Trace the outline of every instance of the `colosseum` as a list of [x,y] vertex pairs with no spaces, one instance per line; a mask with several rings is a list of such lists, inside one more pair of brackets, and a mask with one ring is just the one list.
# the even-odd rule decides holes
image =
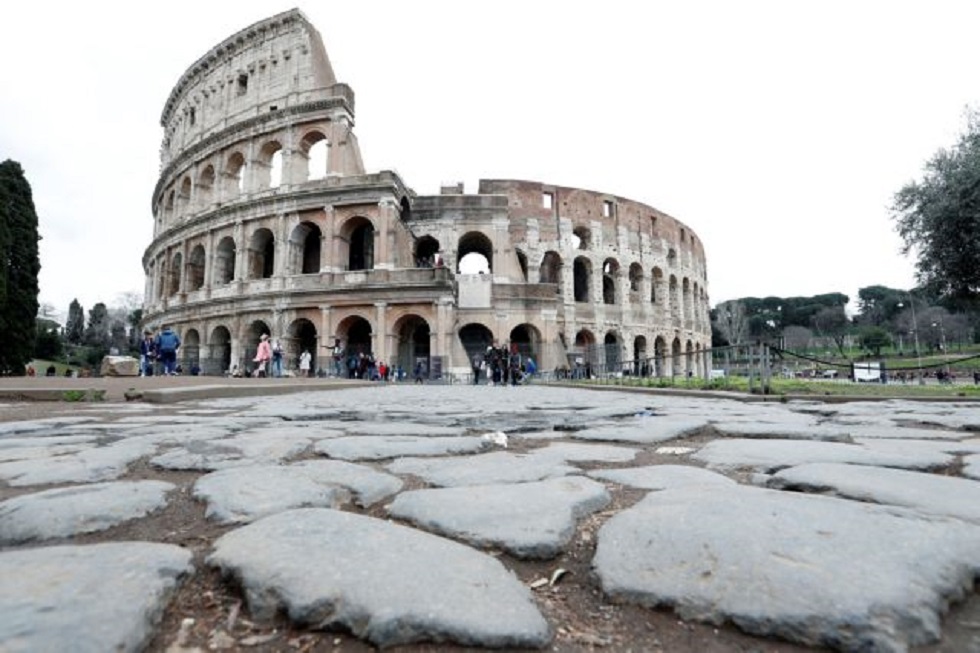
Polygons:
[[393,171],[366,172],[354,132],[354,92],[337,80],[318,31],[299,10],[290,10],[254,24],[222,41],[187,69],[172,90],[162,112],[161,172],[152,196],[153,238],[144,255],[145,284],[144,323],[150,329],[170,324],[182,337],[181,364],[210,375],[249,368],[262,333],[283,342],[287,370],[296,370],[301,351],[313,355],[312,369],[322,374],[342,373],[343,356],[364,353],[408,371],[421,362],[429,378],[458,379],[471,374],[471,366],[494,341],[534,357],[541,372],[704,376],[711,363],[705,351],[710,343],[705,253],[701,240],[683,223],[647,205],[610,194],[531,181],[481,180],[476,194],[466,194],[462,185],[443,186],[437,195],[418,195]]

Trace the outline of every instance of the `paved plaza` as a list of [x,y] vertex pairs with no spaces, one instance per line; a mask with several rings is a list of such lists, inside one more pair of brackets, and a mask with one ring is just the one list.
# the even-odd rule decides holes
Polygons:
[[[173,403],[127,402],[60,404],[49,415],[0,423],[0,651],[219,650],[339,650],[333,632],[365,647],[418,646],[568,650],[671,650],[654,632],[625,635],[559,598],[562,592],[578,592],[592,601],[708,627],[732,627],[763,644],[808,646],[847,651],[980,650],[980,624],[951,620],[947,611],[977,604],[974,585],[980,560],[980,404],[961,402],[748,402],[731,399],[564,387],[374,385],[312,389],[276,395],[207,398],[206,391]],[[195,586],[228,598],[221,620],[205,621],[188,601],[203,601]]]

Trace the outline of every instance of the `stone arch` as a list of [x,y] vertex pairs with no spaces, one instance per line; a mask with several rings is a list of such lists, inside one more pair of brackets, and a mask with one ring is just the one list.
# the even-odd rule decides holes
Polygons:
[[589,329],[582,329],[575,335],[574,346],[576,351],[574,363],[576,367],[584,366],[584,371],[589,375],[594,372],[597,361],[597,351],[595,335]]
[[671,371],[673,376],[676,376],[682,373],[682,369],[681,365],[682,345],[679,338],[675,337],[671,346]]
[[190,375],[191,369],[195,366],[200,367],[200,346],[201,342],[200,335],[197,329],[192,328],[187,330],[182,334],[181,341],[181,346],[179,350],[181,364],[185,375]]
[[400,217],[403,222],[409,222],[412,217],[411,205],[407,196],[403,196],[400,201]]
[[178,294],[181,290],[181,276],[183,265],[183,257],[181,253],[177,252],[173,256],[169,270],[168,289],[171,296]]
[[524,360],[530,355],[538,362],[540,362],[541,343],[542,339],[539,329],[530,323],[523,323],[514,327],[509,334],[509,341],[512,347],[516,345],[519,352]]
[[187,279],[188,291],[196,291],[203,287],[205,279],[205,272],[206,256],[204,246],[200,244],[196,244],[192,249],[188,259],[187,268]]
[[417,240],[415,246],[415,257],[416,267],[433,267],[436,255],[441,249],[441,245],[437,239],[430,235],[424,235]]
[[640,264],[633,262],[629,268],[629,280],[630,298],[631,302],[635,303],[639,301],[643,280],[643,269]]
[[666,341],[661,335],[655,338],[654,349],[654,374],[658,377],[662,377],[665,375],[665,371],[667,356],[667,345]]
[[243,193],[245,190],[244,178],[245,168],[245,156],[240,152],[236,151],[231,153],[226,161],[224,173],[225,195],[231,197]]
[[575,302],[582,302],[587,303],[591,301],[591,271],[592,265],[590,260],[584,256],[580,256],[575,258],[573,266],[573,278],[574,284],[573,293]]
[[179,213],[189,213],[191,206],[190,202],[193,186],[190,176],[186,176],[182,179],[177,199]]
[[573,229],[573,245],[574,249],[583,250],[587,250],[592,248],[591,235],[591,230],[585,226],[578,226]]
[[523,282],[526,283],[528,282],[528,259],[526,254],[524,251],[515,248],[515,251],[518,261],[522,275]]
[[[493,263],[493,247],[491,239],[481,232],[477,231],[470,231],[461,236],[457,244],[456,260],[458,261],[458,273],[467,274],[484,272],[492,274],[494,268]],[[474,272],[464,271],[464,267],[469,271],[471,265]],[[464,266],[464,259],[468,259],[466,265]]]
[[603,352],[606,372],[614,374],[621,372],[621,344],[619,336],[614,330],[610,330],[605,334],[603,344]]
[[329,143],[324,133],[317,129],[313,129],[304,134],[300,140],[300,150],[304,156],[306,167],[303,177],[306,182],[325,178],[329,170]]
[[370,270],[374,268],[374,249],[375,229],[373,224],[368,218],[361,216],[355,216],[345,221],[341,226],[339,233],[341,244],[340,258],[347,261],[347,271]]
[[647,359],[647,340],[645,336],[639,335],[634,338],[633,347],[633,374],[639,376],[649,376],[649,362]]
[[213,328],[208,339],[208,357],[206,361],[202,366],[203,372],[207,374],[220,375],[231,370],[231,333],[227,327],[220,325]]
[[467,355],[468,360],[472,362],[475,357],[482,361],[484,358],[487,348],[493,344],[495,339],[492,331],[488,327],[481,323],[468,323],[459,329],[458,334],[459,339]]
[[247,278],[252,279],[269,278],[273,276],[275,260],[275,237],[270,229],[262,227],[255,230],[250,238],[247,255],[247,267],[248,271]]
[[282,182],[282,167],[283,145],[277,140],[270,140],[263,144],[259,150],[256,168],[253,181],[258,189],[277,188]]
[[429,367],[431,332],[429,322],[417,314],[406,314],[397,319],[392,326],[392,330],[395,341],[395,353],[396,359],[394,363],[401,366],[404,372],[410,373],[421,359],[427,371]]
[[318,369],[319,338],[316,327],[312,321],[306,318],[297,318],[287,327],[283,345],[285,350],[283,354],[283,363],[286,369],[299,370],[299,359],[303,351],[308,351],[311,356],[311,373]]
[[609,305],[615,305],[617,302],[617,278],[620,269],[619,262],[614,258],[607,258],[603,263],[603,303]]
[[359,315],[351,315],[340,321],[336,329],[336,335],[344,342],[346,356],[363,354],[372,354],[373,348],[372,338],[373,332],[371,323],[365,318]]
[[561,276],[563,263],[560,255],[556,251],[549,250],[544,255],[539,272],[539,283],[556,284],[560,292],[562,278]]
[[213,165],[208,164],[202,171],[197,180],[197,188],[198,206],[202,209],[208,208],[208,204],[212,201],[214,196],[215,170]]
[[654,267],[651,272],[651,286],[650,303],[657,303],[662,294],[662,287],[664,280],[663,270],[659,267]]
[[318,225],[310,221],[303,221],[294,227],[288,240],[289,253],[287,258],[290,274],[314,274],[320,271],[322,239],[322,233]]
[[687,340],[685,347],[685,371],[690,376],[694,374],[696,367],[694,357],[694,345],[691,340]]
[[236,260],[236,248],[234,240],[231,236],[224,236],[219,242],[216,249],[214,260],[214,273],[213,284],[227,284],[232,282],[235,274]]

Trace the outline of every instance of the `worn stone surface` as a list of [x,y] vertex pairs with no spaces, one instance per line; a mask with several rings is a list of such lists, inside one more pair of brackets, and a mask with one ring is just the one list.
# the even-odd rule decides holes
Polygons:
[[601,529],[594,564],[605,593],[617,599],[652,606],[669,606],[685,617],[717,623],[730,620],[750,632],[845,650],[900,651],[938,638],[946,602],[970,591],[980,567],[980,527],[954,520],[927,517],[913,511],[824,497],[753,488],[686,487],[651,493],[644,501],[610,519]]
[[148,642],[173,591],[183,577],[191,572],[191,552],[176,546],[147,542],[119,542],[80,546],[62,546],[0,552],[0,646],[4,651],[30,653],[40,651],[142,651]]
[[407,436],[356,436],[335,438],[316,442],[315,451],[334,458],[346,460],[377,460],[395,458],[405,456],[437,456],[451,454],[466,454],[481,451],[484,447],[484,442],[478,437],[439,436],[429,437]]
[[461,544],[381,520],[331,510],[307,509],[286,512],[254,522],[220,538],[208,562],[241,579],[252,613],[261,618],[271,618],[277,610],[284,609],[292,620],[301,624],[342,626],[380,647],[430,640],[489,647],[543,647],[551,638],[549,626],[536,607],[529,591],[496,560]]
[[635,468],[628,468],[597,470],[589,472],[590,477],[609,481],[643,489],[658,490],[681,487],[692,485],[721,486],[736,486],[735,481],[721,474],[698,468],[684,465],[668,465],[664,464]]

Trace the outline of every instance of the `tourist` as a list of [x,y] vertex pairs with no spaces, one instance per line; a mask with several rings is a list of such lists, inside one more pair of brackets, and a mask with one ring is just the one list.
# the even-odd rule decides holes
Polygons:
[[176,364],[177,352],[181,345],[181,341],[178,335],[172,331],[169,326],[164,326],[163,331],[155,337],[155,342],[156,352],[163,367],[163,374],[166,376],[174,376],[176,373]]
[[156,345],[151,329],[144,329],[144,339],[140,343],[140,377],[152,376],[154,363],[157,357]]
[[303,377],[309,377],[310,373],[312,356],[308,350],[304,349],[300,356],[299,362],[300,376]]
[[472,359],[473,385],[478,385],[479,381],[480,373],[482,362],[478,356],[474,356]]
[[414,382],[417,384],[423,384],[424,370],[424,366],[421,360],[416,363],[414,370]]
[[261,334],[260,340],[255,358],[253,360],[256,364],[253,374],[254,377],[266,377],[267,373],[267,369],[272,359],[272,350],[269,342],[269,338],[268,334]]
[[276,378],[281,378],[283,370],[282,368],[283,354],[283,349],[280,341],[277,337],[272,344],[272,375]]

